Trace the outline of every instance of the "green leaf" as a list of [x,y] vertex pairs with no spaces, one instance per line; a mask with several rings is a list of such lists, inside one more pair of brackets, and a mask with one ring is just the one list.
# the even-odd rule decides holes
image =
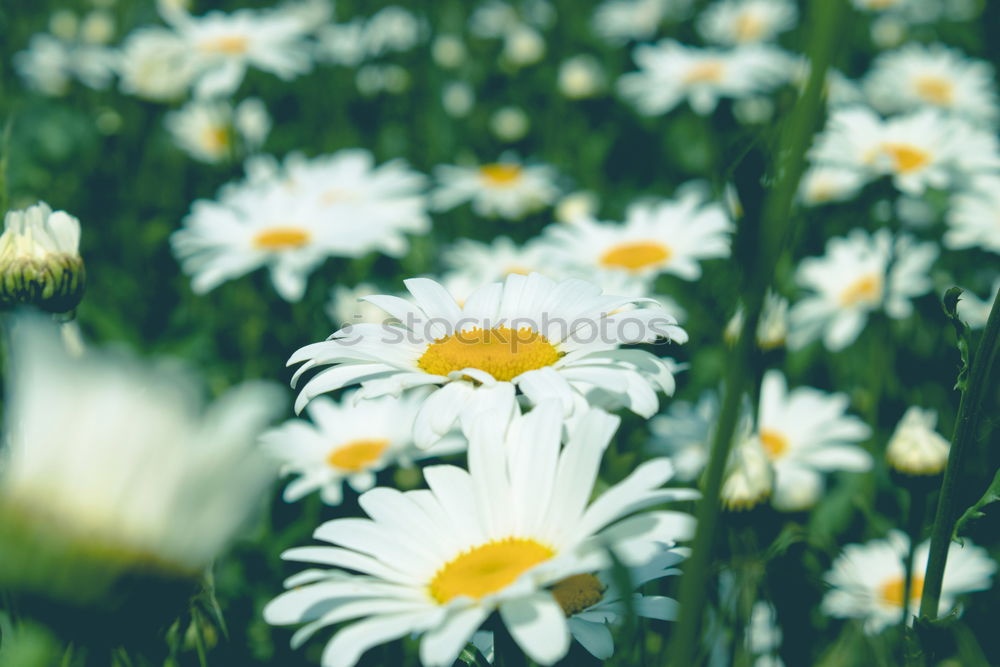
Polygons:
[[958,535],[967,522],[983,517],[985,514],[979,510],[987,505],[1000,500],[1000,470],[997,470],[991,483],[981,498],[973,505],[965,511],[956,523],[952,535],[952,541],[956,540],[962,543]]
[[961,320],[957,312],[957,306],[963,291],[960,287],[951,287],[945,294],[943,300],[943,307],[946,315],[956,330],[957,344],[961,359],[961,363],[956,383],[954,388],[963,392],[967,389],[970,364],[969,359],[970,344],[969,346],[970,331],[969,326]]

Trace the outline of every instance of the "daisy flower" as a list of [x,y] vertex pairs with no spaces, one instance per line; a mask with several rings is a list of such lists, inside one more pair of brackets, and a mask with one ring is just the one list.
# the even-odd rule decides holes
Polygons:
[[706,115],[714,111],[720,98],[744,98],[767,92],[789,79],[791,68],[789,56],[778,49],[761,45],[745,46],[731,50],[705,49],[685,46],[671,39],[665,39],[654,45],[638,45],[632,53],[640,71],[624,74],[618,81],[618,92],[636,106],[640,114],[653,116],[669,112],[686,99],[697,114]]
[[545,248],[554,261],[564,266],[579,267],[586,271],[597,270],[627,273],[639,278],[650,279],[663,273],[669,273],[686,280],[697,280],[701,274],[699,260],[728,257],[730,252],[730,235],[734,227],[723,205],[708,202],[698,193],[689,190],[676,199],[634,203],[627,209],[625,222],[620,224],[581,219],[570,224],[556,223],[546,228]]
[[661,23],[669,19],[677,20],[687,15],[691,7],[691,0],[606,0],[597,7],[592,18],[592,29],[604,39],[613,43],[624,43],[631,40],[642,41],[655,37]]
[[986,176],[974,180],[972,190],[955,194],[951,200],[946,219],[948,228],[943,238],[944,245],[950,249],[976,248],[1000,254],[1000,195],[1000,176]]
[[261,436],[261,442],[270,455],[283,462],[282,474],[299,474],[286,488],[282,497],[288,502],[294,502],[315,491],[319,491],[323,502],[330,505],[338,505],[342,500],[342,485],[345,481],[357,492],[365,492],[374,486],[376,473],[392,465],[410,466],[416,459],[457,453],[465,448],[465,441],[454,437],[442,439],[433,449],[419,450],[414,447],[412,438],[414,418],[425,396],[424,392],[416,391],[399,398],[387,396],[362,401],[353,400],[353,392],[346,393],[338,403],[327,397],[318,397],[306,408],[311,422],[301,419],[290,420]]
[[293,387],[305,372],[326,365],[333,365],[312,377],[299,394],[295,409],[300,410],[315,396],[360,382],[359,397],[366,398],[428,385],[439,386],[421,405],[414,426],[417,445],[425,448],[449,431],[458,420],[466,430],[485,406],[503,405],[512,414],[517,389],[531,405],[549,398],[559,398],[567,415],[577,412],[589,403],[607,407],[625,407],[647,418],[658,410],[657,389],[671,395],[674,389],[673,362],[640,350],[621,350],[620,345],[666,339],[684,343],[687,334],[658,306],[617,312],[640,299],[603,295],[599,287],[579,279],[556,282],[535,272],[526,276],[511,273],[503,283],[484,284],[460,305],[438,282],[422,277],[404,281],[412,300],[383,295],[366,297],[398,320],[399,324],[361,324],[335,332],[327,341],[306,346],[293,354],[288,364],[303,364],[293,376]]
[[77,40],[64,40],[47,33],[38,33],[31,38],[27,50],[16,53],[13,57],[14,66],[29,87],[49,96],[65,95],[72,79],[77,79],[90,88],[104,89],[111,83],[117,61],[117,52],[100,44],[91,44]]
[[775,473],[761,440],[743,427],[743,433],[738,436],[737,444],[733,448],[727,462],[725,475],[720,491],[720,499],[723,506],[730,511],[745,511],[755,507],[764,501],[775,492]]
[[186,43],[196,72],[193,81],[195,95],[199,97],[225,96],[234,93],[241,83],[248,68],[253,67],[276,75],[286,81],[309,71],[312,65],[309,47],[305,40],[308,30],[300,16],[293,12],[286,13],[279,9],[267,11],[242,9],[229,13],[213,11],[198,18],[182,11],[168,12],[164,17]]
[[711,5],[698,17],[698,31],[707,42],[727,46],[773,41],[781,32],[794,28],[797,20],[797,7],[788,0],[721,0]]
[[946,465],[950,449],[950,442],[935,431],[937,416],[935,412],[912,406],[907,409],[889,441],[886,452],[886,460],[893,469],[911,475],[935,475],[943,471]]
[[847,415],[848,399],[844,394],[829,394],[810,387],[799,387],[789,392],[782,372],[772,369],[767,372],[762,381],[756,434],[775,470],[774,506],[781,511],[794,511],[806,509],[814,504],[822,492],[823,484],[821,473],[837,470],[864,472],[872,467],[872,456],[857,444],[871,436],[871,429],[858,418]]
[[[453,466],[428,466],[423,471],[429,489],[405,492],[380,487],[362,495],[358,501],[370,518],[337,519],[321,525],[313,536],[334,546],[299,547],[284,553],[283,558],[352,570],[308,570],[285,583],[292,588],[266,605],[264,619],[275,625],[308,623],[293,636],[293,646],[299,646],[317,631],[335,623],[347,622],[325,646],[323,665],[350,667],[371,647],[409,635],[420,635],[420,661],[428,667],[451,665],[479,627],[495,610],[528,658],[548,666],[568,652],[572,632],[557,589],[564,586],[563,602],[574,603],[597,599],[603,584],[593,573],[610,566],[609,549],[628,567],[641,566],[660,553],[663,544],[690,537],[694,524],[690,516],[674,511],[649,511],[625,518],[652,505],[697,497],[693,490],[660,488],[673,474],[668,460],[654,458],[589,503],[602,456],[620,420],[597,409],[587,413],[560,448],[561,408],[548,402],[512,423],[505,436],[503,411],[486,413],[477,423],[469,443],[469,471]],[[564,594],[574,577],[572,596]]]
[[216,163],[233,157],[237,142],[248,152],[258,149],[263,142],[270,128],[270,119],[261,101],[256,98],[248,98],[234,108],[228,102],[209,100],[192,100],[179,110],[167,113],[164,121],[176,144],[193,158],[206,163]]
[[163,102],[179,99],[184,96],[197,73],[196,63],[191,57],[187,42],[174,31],[160,27],[139,28],[128,35],[116,62],[120,80],[119,85],[122,92],[145,99]]
[[474,167],[440,165],[434,169],[438,185],[431,195],[431,204],[436,210],[445,211],[470,201],[476,215],[486,217],[499,217],[514,220],[553,204],[561,192],[556,184],[557,174],[552,167],[545,165],[525,165],[506,155],[497,162]]
[[836,202],[848,201],[855,198],[867,181],[867,176],[856,169],[850,168],[821,165],[809,167],[802,177],[799,188],[799,200],[809,206],[816,206]]
[[911,299],[927,293],[932,286],[928,271],[940,252],[934,242],[918,242],[905,233],[894,238],[890,230],[882,229],[871,235],[860,229],[854,229],[846,236],[828,240],[825,256],[807,258],[801,261],[796,272],[796,283],[813,293],[793,305],[790,314],[789,345],[795,349],[821,336],[828,350],[839,351],[854,342],[866,324],[869,313],[882,309],[893,319],[908,318],[912,311]]
[[939,44],[929,45],[910,43],[898,50],[880,55],[875,61],[865,80],[865,90],[873,105],[883,113],[911,111],[927,107],[935,108],[985,123],[993,123],[997,118],[998,106],[993,67],[986,62],[968,59],[962,53]]
[[[903,615],[905,579],[904,560],[909,550],[909,538],[901,531],[891,531],[885,539],[872,540],[864,544],[848,544],[823,579],[833,588],[823,597],[821,610],[830,617],[862,619],[866,635],[877,634],[887,627],[899,623]],[[950,543],[942,585],[938,616],[943,617],[951,613],[961,614],[961,606],[956,604],[959,595],[990,589],[996,564],[983,549],[966,540],[964,546],[954,542]],[[914,554],[912,584],[907,609],[912,611],[920,608],[929,548],[929,540],[918,545]],[[912,623],[913,614],[907,614],[907,623]]]
[[329,298],[325,310],[330,320],[339,328],[349,325],[365,322],[374,323],[382,323],[387,321],[391,318],[381,309],[363,300],[366,297],[380,293],[378,287],[371,283],[360,283],[352,287],[337,285],[331,288]]
[[496,238],[489,244],[461,238],[443,251],[442,260],[450,270],[473,276],[482,284],[502,280],[512,273],[526,275],[532,272],[542,272],[546,265],[544,251],[537,240],[530,241],[522,246],[518,246],[509,237],[501,236]]

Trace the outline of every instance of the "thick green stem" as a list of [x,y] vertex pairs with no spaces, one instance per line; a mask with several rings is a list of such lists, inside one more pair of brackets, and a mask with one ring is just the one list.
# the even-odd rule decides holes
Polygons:
[[907,522],[907,533],[910,543],[904,562],[904,569],[905,573],[902,606],[901,626],[905,627],[908,623],[913,586],[913,565],[916,548],[920,539],[926,512],[926,502],[925,497],[908,489],[907,495],[909,502]]
[[933,526],[928,560],[920,609],[920,618],[934,621],[937,617],[949,547],[957,518],[956,505],[959,493],[960,475],[969,449],[976,440],[983,400],[991,387],[989,380],[995,359],[1000,351],[1000,292],[992,307],[984,333],[977,349],[971,360],[971,367],[967,388],[962,394],[947,464],[943,479]]
[[828,66],[839,36],[839,26],[846,7],[846,0],[811,0],[808,39],[811,66],[810,77],[805,90],[786,120],[776,156],[777,184],[765,203],[760,221],[743,221],[749,223],[759,222],[754,265],[745,282],[747,287],[743,297],[746,316],[742,334],[733,352],[726,377],[722,406],[712,442],[709,463],[703,479],[703,498],[696,511],[697,529],[692,548],[692,557],[687,563],[680,587],[680,616],[670,647],[670,664],[686,667],[695,663],[712,552],[720,508],[720,492],[724,470],[731,449],[742,397],[747,390],[752,376],[751,368],[756,351],[755,335],[766,291],[773,279],[775,268],[792,229],[792,207],[806,162],[806,154],[818,122]]

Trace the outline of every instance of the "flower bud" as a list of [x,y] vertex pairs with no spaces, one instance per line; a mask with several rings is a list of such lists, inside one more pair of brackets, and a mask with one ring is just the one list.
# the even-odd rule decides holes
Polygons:
[[766,500],[772,494],[774,473],[767,455],[758,436],[745,437],[732,451],[727,465],[727,469],[720,495],[724,508],[730,511],[738,511],[749,510]]
[[80,224],[76,218],[62,211],[53,212],[47,204],[41,202],[24,210],[7,212],[4,221],[4,231],[0,238],[0,306],[31,305],[50,312],[66,312],[75,308],[81,300],[85,285],[85,268],[79,253]]
[[935,431],[936,415],[933,411],[910,407],[899,422],[888,444],[886,455],[887,462],[892,469],[908,475],[935,475],[941,473],[946,465],[950,448],[949,442]]

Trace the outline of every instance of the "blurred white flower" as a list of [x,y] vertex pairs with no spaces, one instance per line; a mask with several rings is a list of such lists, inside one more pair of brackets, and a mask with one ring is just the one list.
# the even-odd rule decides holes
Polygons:
[[907,409],[889,441],[886,452],[886,460],[891,468],[910,475],[934,475],[942,472],[946,465],[950,448],[950,442],[935,431],[937,416],[935,412],[912,406]]
[[800,387],[789,391],[783,373],[773,369],[766,372],[761,385],[757,435],[775,471],[774,507],[782,511],[796,511],[808,509],[819,499],[823,488],[822,473],[838,470],[862,472],[872,467],[872,455],[856,444],[871,436],[871,428],[856,417],[846,415],[849,399],[841,393],[829,394],[810,387]]
[[646,115],[660,115],[670,111],[686,99],[697,114],[706,115],[714,111],[720,98],[742,98],[766,93],[790,79],[794,62],[789,55],[777,48],[763,45],[749,45],[729,50],[689,47],[670,39],[665,39],[654,45],[644,44],[634,48],[633,57],[640,71],[623,74],[618,83],[619,93],[635,105],[640,113]]
[[657,415],[650,420],[649,426],[654,437],[650,445],[650,451],[668,455],[675,465],[678,479],[682,481],[690,481],[696,479],[707,463],[713,429],[718,419],[719,404],[718,397],[714,391],[707,391],[702,393],[697,402],[672,401],[664,414]]
[[876,17],[870,24],[870,36],[873,43],[878,49],[888,49],[897,47],[905,40],[908,30],[908,24],[900,16],[891,14]]
[[522,108],[511,106],[505,106],[494,112],[490,118],[490,127],[493,133],[500,139],[507,142],[515,142],[523,138],[527,133],[530,127],[530,119]]
[[473,88],[466,83],[457,81],[446,84],[442,91],[441,102],[444,109],[449,116],[456,117],[464,117],[471,111],[475,103],[475,94]]
[[759,600],[753,605],[749,624],[746,629],[746,640],[749,651],[755,656],[754,667],[784,667],[784,663],[777,655],[777,649],[781,646],[783,635],[781,627],[777,624],[777,615],[774,606],[764,600]]
[[815,206],[850,200],[854,198],[865,184],[867,179],[863,173],[856,169],[822,165],[817,165],[808,168],[802,177],[799,187],[799,198],[806,205]]
[[1000,224],[996,224],[1000,216],[1000,176],[991,175],[972,180],[970,190],[953,195],[946,217],[948,228],[943,237],[943,244],[950,249],[976,248],[987,251],[1000,254]]
[[[758,322],[756,340],[758,347],[764,350],[768,350],[783,346],[786,340],[788,331],[788,301],[772,291],[768,290]],[[742,304],[727,324],[724,333],[724,337],[727,342],[734,343],[738,340],[744,325],[745,315]]]
[[554,216],[557,221],[565,223],[571,223],[583,219],[592,219],[596,217],[599,205],[598,196],[592,191],[574,191],[560,198],[555,207]]
[[755,435],[737,434],[738,439],[730,454],[720,493],[720,497],[723,507],[730,511],[742,511],[751,509],[762,503],[771,495],[774,488],[774,471],[763,448],[759,439]]
[[364,19],[357,17],[349,22],[322,26],[317,33],[318,44],[316,49],[317,59],[324,62],[347,67],[355,67],[364,62],[367,56],[366,25]]
[[137,29],[128,35],[117,63],[121,90],[125,93],[156,101],[169,101],[180,98],[185,95],[196,73],[196,64],[190,53],[186,41],[171,30],[157,27]]
[[104,46],[64,40],[47,33],[37,33],[31,39],[27,49],[13,55],[14,67],[29,87],[49,96],[57,96],[67,93],[71,80],[76,79],[90,88],[103,89],[110,84],[118,58],[114,51]]
[[364,300],[364,297],[382,293],[375,285],[368,283],[360,283],[352,287],[341,285],[336,285],[331,289],[329,299],[325,308],[326,314],[337,329],[350,325],[365,323],[382,323],[392,319],[383,310]]
[[684,17],[690,9],[692,0],[606,0],[595,9],[591,23],[594,31],[603,38],[614,43],[622,43],[632,40],[641,41],[653,38],[657,33],[661,23],[669,19],[677,20]]
[[434,171],[438,186],[431,194],[431,205],[437,210],[448,210],[470,201],[476,215],[487,217],[501,217],[515,220],[554,203],[559,194],[559,189],[556,183],[557,174],[551,166],[539,164],[527,165],[506,154],[497,162],[474,167],[439,165]]
[[597,58],[589,54],[580,54],[564,60],[560,65],[558,75],[558,86],[561,93],[569,99],[578,99],[592,97],[600,93],[606,85],[604,70]]
[[544,252],[536,238],[520,247],[507,237],[498,235],[490,244],[461,238],[442,251],[442,260],[450,270],[464,274],[479,283],[477,287],[504,279],[511,274],[527,275],[533,272],[545,273],[548,269]]
[[365,33],[364,38],[367,54],[373,58],[390,52],[402,52],[411,50],[421,41],[424,32],[422,24],[410,11],[398,6],[388,6],[383,8],[370,17],[365,25]]
[[985,300],[979,299],[977,295],[969,291],[964,291],[958,303],[957,309],[960,317],[968,324],[971,329],[980,329],[986,326],[991,309],[997,294],[1000,290],[1000,276],[993,281],[992,289]]
[[773,118],[775,109],[775,104],[769,97],[763,96],[756,96],[735,100],[732,108],[734,117],[741,123],[750,125],[763,124],[768,122]]
[[546,43],[544,37],[535,29],[527,25],[518,25],[505,34],[502,55],[507,62],[517,67],[521,67],[533,64],[542,59],[546,50]]
[[[910,540],[903,532],[894,530],[884,539],[872,540],[864,544],[848,544],[823,578],[831,588],[824,597],[821,606],[822,612],[833,617],[859,619],[863,621],[865,634],[874,635],[888,627],[899,623],[903,615],[905,579],[904,561],[909,550]],[[957,604],[959,595],[990,589],[996,565],[985,550],[966,539],[964,546],[956,542],[950,542],[937,615],[961,614],[962,606]],[[929,549],[929,540],[917,546],[914,554],[912,580],[906,622],[911,625],[921,602]]]
[[478,5],[470,14],[468,23],[470,32],[477,37],[489,39],[501,38],[519,25],[521,20],[513,5],[503,0],[487,0]]
[[718,0],[700,14],[697,24],[698,30],[706,42],[728,46],[773,41],[779,34],[795,27],[798,14],[796,5],[789,0]]
[[261,101],[256,98],[247,98],[234,109],[229,102],[194,99],[178,110],[166,114],[164,121],[176,144],[193,158],[202,162],[215,163],[236,157],[237,151],[252,152],[258,149],[265,139],[270,128],[270,119]]
[[467,54],[467,50],[460,36],[452,34],[442,34],[435,38],[431,45],[431,52],[433,60],[441,67],[447,69],[455,69],[465,62]]
[[864,327],[870,312],[883,309],[892,319],[908,318],[914,309],[910,300],[931,290],[930,268],[940,251],[934,242],[918,242],[905,233],[895,238],[888,229],[881,229],[872,236],[862,229],[854,229],[845,237],[836,237],[828,240],[826,256],[802,259],[796,272],[796,282],[813,293],[793,305],[790,316],[789,346],[798,348],[821,336],[828,350],[839,351],[853,343]]

